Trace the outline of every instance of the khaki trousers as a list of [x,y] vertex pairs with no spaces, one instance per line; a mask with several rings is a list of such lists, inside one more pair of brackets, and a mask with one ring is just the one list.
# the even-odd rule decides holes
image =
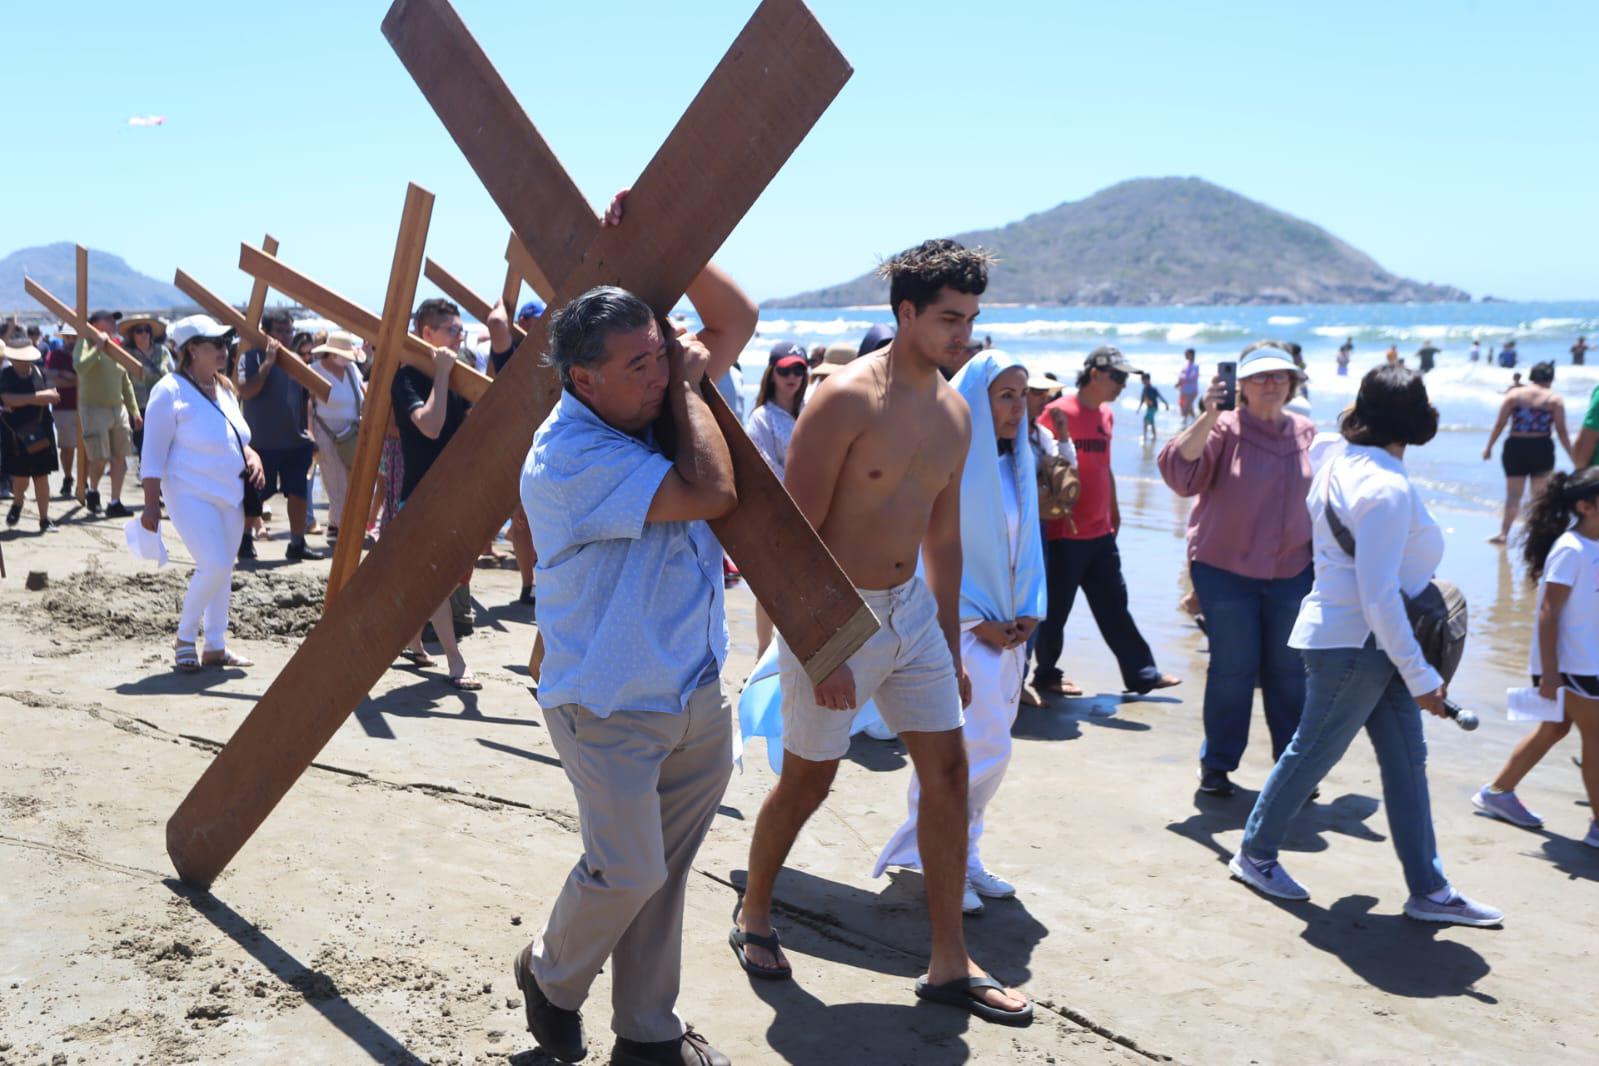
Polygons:
[[547,725],[577,799],[584,853],[568,876],[544,929],[532,943],[531,969],[548,999],[559,1008],[579,1009],[607,958],[612,962],[613,1031],[619,1036],[646,1042],[673,1040],[685,1031],[674,1009],[680,984],[683,913],[688,874],[731,776],[731,706],[718,682],[698,688],[681,714],[621,711],[601,719],[575,703],[546,710]]

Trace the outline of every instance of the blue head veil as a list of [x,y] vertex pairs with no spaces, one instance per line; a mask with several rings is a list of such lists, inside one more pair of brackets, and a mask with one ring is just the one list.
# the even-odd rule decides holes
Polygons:
[[[957,373],[951,383],[967,402],[971,412],[972,438],[961,482],[961,526],[963,557],[960,612],[962,621],[1010,621],[1019,617],[1044,618],[1046,601],[1042,543],[1033,452],[1027,440],[1025,417],[1010,456],[999,454],[988,389],[998,374],[1023,364],[999,350],[990,349],[979,353]],[[1000,478],[1013,476],[1020,509],[1020,545],[1014,572]]]

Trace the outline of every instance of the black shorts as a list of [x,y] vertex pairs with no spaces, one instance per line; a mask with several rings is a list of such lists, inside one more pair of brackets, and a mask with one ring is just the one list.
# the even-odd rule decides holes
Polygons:
[[281,491],[286,497],[307,498],[309,493],[309,473],[315,449],[312,443],[284,449],[258,449],[263,469],[265,482],[260,494],[264,501]]
[[[1562,687],[1570,689],[1579,695],[1592,699],[1599,699],[1599,677],[1591,675],[1573,675],[1561,673]],[[1533,674],[1532,679],[1532,684],[1535,688],[1541,684],[1541,675]]]
[[1510,437],[1505,440],[1501,455],[1503,469],[1506,477],[1529,476],[1541,476],[1551,473],[1555,466],[1555,445],[1551,436],[1533,437]]

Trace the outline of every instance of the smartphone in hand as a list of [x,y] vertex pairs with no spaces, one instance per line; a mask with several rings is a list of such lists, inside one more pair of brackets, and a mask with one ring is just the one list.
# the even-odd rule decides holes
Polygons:
[[1217,371],[1226,389],[1226,395],[1218,408],[1223,411],[1230,411],[1236,407],[1237,395],[1237,363],[1230,361],[1218,362]]

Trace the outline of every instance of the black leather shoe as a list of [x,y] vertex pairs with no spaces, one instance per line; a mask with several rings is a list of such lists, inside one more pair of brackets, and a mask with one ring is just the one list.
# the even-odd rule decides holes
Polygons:
[[618,1036],[610,1061],[611,1066],[731,1066],[731,1060],[709,1044],[705,1037],[689,1026],[683,1036],[675,1040],[656,1042],[640,1042]]
[[523,995],[528,1029],[540,1049],[550,1056],[563,1062],[576,1063],[586,1057],[587,1047],[581,1012],[559,1008],[548,1001],[533,975],[530,967],[531,945],[527,945],[518,955],[514,967],[515,980]]
[[1199,791],[1203,793],[1220,797],[1230,797],[1234,795],[1236,790],[1234,784],[1230,781],[1228,773],[1220,770],[1201,767]]
[[298,561],[311,561],[320,560],[326,557],[320,552],[310,548],[302,541],[291,540],[285,552],[285,558]]
[[246,532],[241,540],[237,555],[238,560],[242,562],[247,561],[252,561],[257,559],[257,552],[255,547],[253,538]]
[[91,515],[99,515],[101,512],[100,492],[93,490],[88,490],[85,495],[85,507]]
[[105,509],[104,513],[107,518],[126,518],[132,516],[132,512],[123,504],[119,501],[112,501]]

